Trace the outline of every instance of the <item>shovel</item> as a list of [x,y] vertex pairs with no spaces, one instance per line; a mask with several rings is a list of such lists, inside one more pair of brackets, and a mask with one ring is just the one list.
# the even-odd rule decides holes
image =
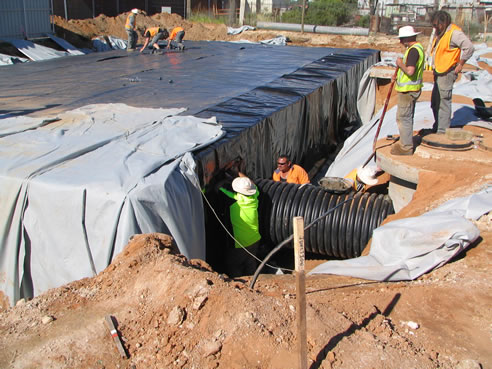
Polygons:
[[376,145],[381,127],[387,110],[388,105],[393,89],[396,79],[399,68],[397,67],[392,78],[391,84],[387,95],[383,109],[379,122],[373,143],[373,151],[369,158],[368,158],[362,166],[364,168],[375,155],[376,153]]

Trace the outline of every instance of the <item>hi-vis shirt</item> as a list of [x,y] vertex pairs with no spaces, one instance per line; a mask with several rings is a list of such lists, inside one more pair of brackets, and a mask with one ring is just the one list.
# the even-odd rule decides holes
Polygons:
[[419,58],[415,66],[415,71],[413,75],[409,76],[400,69],[398,71],[396,83],[396,91],[401,92],[419,91],[423,86],[423,76],[425,56],[423,47],[420,43],[416,43],[408,48],[405,53],[403,61],[406,65],[408,55],[411,49],[415,48],[419,54]]
[[136,18],[134,13],[130,13],[127,18],[126,20],[125,29],[128,30],[134,30],[135,26],[135,22]]

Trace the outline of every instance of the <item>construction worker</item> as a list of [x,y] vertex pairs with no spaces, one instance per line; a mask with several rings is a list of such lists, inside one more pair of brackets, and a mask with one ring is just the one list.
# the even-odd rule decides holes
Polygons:
[[368,186],[372,186],[377,184],[379,180],[375,177],[380,170],[369,167],[359,167],[351,171],[348,175],[347,174],[344,178],[349,180],[352,184],[352,188],[357,192],[366,190]]
[[133,51],[136,47],[137,40],[138,36],[135,29],[136,29],[136,16],[139,12],[139,10],[135,8],[130,11],[127,17],[125,26],[125,30],[128,36],[127,51]]
[[233,193],[223,187],[219,187],[219,190],[235,201],[230,207],[230,217],[235,243],[233,248],[228,248],[226,252],[227,266],[228,273],[230,277],[234,277],[254,274],[257,267],[257,262],[256,257],[259,248],[261,236],[259,232],[258,209],[258,200],[259,192],[255,184],[246,176],[242,173],[238,171],[238,176],[232,182]]
[[436,37],[432,46],[432,67],[434,74],[434,84],[431,97],[431,107],[433,112],[434,118],[433,132],[443,134],[450,125],[451,119],[451,106],[453,85],[467,60],[473,55],[474,49],[473,44],[457,25],[451,23],[451,16],[446,12],[441,10],[431,14],[431,21],[436,33]]
[[413,143],[413,132],[414,116],[416,101],[420,97],[423,84],[423,74],[425,62],[425,55],[423,47],[416,39],[417,35],[421,32],[416,32],[412,26],[404,26],[399,29],[399,36],[400,43],[404,45],[406,49],[403,59],[398,57],[396,61],[398,69],[396,80],[397,102],[397,114],[396,118],[400,135],[399,141],[395,142],[392,147],[390,152],[394,155],[412,155],[414,150]]
[[292,163],[287,155],[283,154],[278,157],[277,162],[277,169],[273,173],[272,179],[275,181],[279,181],[283,182],[301,184],[306,184],[310,183],[310,181],[307,172],[300,166]]
[[149,48],[152,49],[152,53],[155,51],[160,49],[158,42],[159,40],[163,40],[167,39],[169,35],[167,30],[165,28],[155,27],[151,27],[146,30],[143,35],[145,37],[145,41],[144,44],[140,50],[140,52],[143,52],[149,43],[150,40],[150,44]]
[[184,45],[182,41],[185,35],[185,32],[183,28],[178,26],[178,27],[173,28],[170,35],[168,39],[167,49],[170,49],[173,41],[177,42],[177,48],[181,51],[185,50],[184,49]]

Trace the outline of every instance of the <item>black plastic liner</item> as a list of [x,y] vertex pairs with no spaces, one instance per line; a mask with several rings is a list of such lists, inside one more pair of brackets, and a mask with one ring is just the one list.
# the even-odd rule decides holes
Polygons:
[[391,199],[386,195],[370,193],[359,193],[351,192],[344,194],[333,194],[317,186],[292,184],[263,179],[255,180],[260,192],[259,203],[259,210],[260,232],[262,236],[262,243],[276,245],[289,237],[293,232],[292,219],[297,216],[302,216],[306,226],[329,210],[338,207],[307,230],[304,235],[306,251],[321,255],[342,258],[351,258],[359,256],[370,238],[374,229],[378,227],[387,216],[394,213]]
[[379,52],[372,50],[324,48],[326,54],[319,59],[277,79],[241,95],[220,103],[197,114],[202,117],[216,116],[227,132],[227,136],[197,154],[203,168],[202,177],[204,184],[208,183],[216,172],[230,161],[240,156],[245,161],[243,169],[250,177],[270,178],[276,166],[276,157],[282,153],[289,154],[294,162],[310,168],[316,160],[331,154],[345,138],[344,131],[350,124],[359,124],[360,120],[357,111],[357,98],[359,82],[366,70],[379,59]]
[[220,167],[239,156],[244,159],[246,173],[252,177],[271,178],[277,154],[284,152],[290,154],[295,162],[306,166],[313,158],[330,152],[340,143],[347,123],[358,120],[356,104],[359,81],[366,70],[380,58],[379,51],[368,49],[348,49],[283,46],[218,42],[190,42],[185,39],[186,52],[166,51],[161,55],[118,50],[0,67],[0,116],[32,114],[43,117],[90,104],[103,103],[123,103],[138,107],[169,108],[188,107],[182,115],[215,116],[227,132],[225,137],[197,154],[202,184],[207,184]]

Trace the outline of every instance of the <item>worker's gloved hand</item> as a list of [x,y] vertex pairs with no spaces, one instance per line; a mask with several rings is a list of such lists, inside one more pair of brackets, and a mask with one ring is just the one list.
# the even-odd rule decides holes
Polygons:
[[218,193],[220,188],[220,187],[224,187],[225,183],[226,185],[227,180],[226,179],[222,179],[220,180],[215,184],[213,188],[214,188],[214,192]]

